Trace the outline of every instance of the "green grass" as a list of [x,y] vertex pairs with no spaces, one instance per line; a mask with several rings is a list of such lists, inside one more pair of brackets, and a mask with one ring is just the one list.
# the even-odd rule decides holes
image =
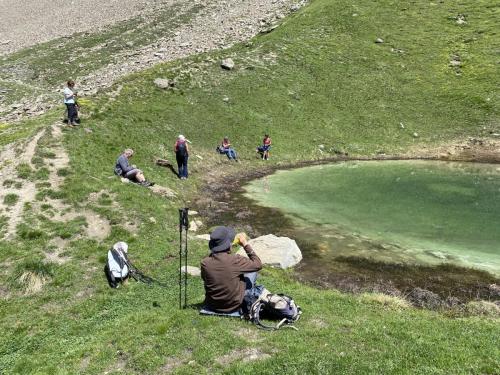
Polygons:
[[[497,81],[495,18],[499,11],[488,0],[464,1],[459,4],[400,1],[359,2],[315,0],[272,32],[230,49],[166,64],[122,80],[123,90],[113,102],[103,94],[92,101],[99,110],[84,122],[92,134],[79,129],[65,133],[65,146],[70,153],[71,169],[61,193],[40,182],[39,198],[63,199],[77,209],[93,209],[112,223],[111,236],[103,243],[77,235],[85,223],[76,219],[64,230],[49,219],[31,215],[27,206],[23,223],[17,227],[21,240],[0,242],[0,263],[6,265],[0,275],[0,285],[5,285],[16,270],[15,263],[43,262],[51,238],[62,235],[70,240],[64,254],[71,259],[62,266],[54,266],[41,291],[27,296],[14,287],[1,305],[0,372],[16,374],[48,374],[101,373],[154,374],[165,371],[171,362],[178,362],[175,373],[273,374],[284,370],[292,374],[374,373],[395,374],[490,374],[499,373],[498,319],[481,317],[452,318],[439,313],[383,304],[360,297],[312,288],[295,281],[293,271],[263,270],[261,281],[269,290],[291,294],[305,311],[296,332],[288,329],[268,334],[238,320],[199,317],[197,309],[203,298],[202,281],[193,277],[189,283],[189,309],[180,311],[177,306],[178,237],[177,208],[184,206],[196,208],[196,200],[203,197],[203,181],[211,171],[217,175],[245,173],[263,167],[253,152],[265,132],[270,132],[274,145],[270,165],[322,158],[317,146],[365,156],[381,150],[396,152],[420,145],[437,144],[468,136],[481,136],[498,128]],[[129,242],[131,259],[147,274],[168,282],[169,288],[150,287],[133,282],[117,291],[108,288],[102,270],[108,248],[117,240]],[[135,148],[134,162],[151,179],[178,192],[178,198],[169,201],[140,186],[122,184],[113,174],[114,161],[125,147]],[[152,164],[152,156],[174,157],[171,151],[175,137],[181,133],[191,139],[190,179],[181,182],[168,170]],[[272,357],[264,361],[217,364],[218,357],[247,348],[258,348]],[[242,161],[231,165],[213,149],[228,134]],[[196,266],[207,252],[206,241],[189,241],[189,263]],[[152,84],[156,77],[177,78],[177,91],[161,91]],[[105,190],[121,207],[113,207],[106,196],[96,204],[88,202],[88,194]],[[229,55],[236,61],[235,71],[222,71],[217,61]],[[449,66],[450,54],[459,54],[462,64],[459,71]],[[23,128],[27,131],[51,122],[39,118]],[[467,25],[457,25],[453,19],[459,13],[467,14]],[[18,173],[32,179],[34,171],[24,166]],[[129,221],[139,224],[137,234],[126,228]],[[386,43],[373,43],[380,36]]]
[[19,199],[19,197],[18,195],[13,193],[10,193],[4,196],[3,202],[5,205],[12,206],[16,204]]

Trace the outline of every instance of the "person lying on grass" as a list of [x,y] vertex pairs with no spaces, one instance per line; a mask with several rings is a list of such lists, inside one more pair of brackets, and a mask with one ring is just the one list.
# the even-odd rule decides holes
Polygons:
[[114,172],[119,176],[126,178],[141,185],[147,187],[155,184],[146,180],[143,172],[134,165],[129,165],[129,159],[133,156],[134,152],[132,149],[125,149],[123,153],[119,157],[116,162],[115,168]]
[[[220,313],[228,313],[239,311],[245,297],[255,294],[260,294],[256,289],[255,281],[257,277],[257,273],[262,267],[261,261],[254,251],[243,233],[236,235],[233,228],[223,226],[219,226],[212,231],[210,235],[209,247],[211,252],[210,255],[204,258],[201,263],[201,275],[204,282],[205,294],[204,308]],[[234,241],[242,246],[249,258],[236,254],[231,254],[231,247]]]

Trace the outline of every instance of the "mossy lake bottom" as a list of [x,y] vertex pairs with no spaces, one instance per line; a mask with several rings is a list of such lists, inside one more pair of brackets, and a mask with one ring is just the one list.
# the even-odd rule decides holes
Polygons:
[[[327,284],[341,274],[349,273],[352,277],[350,282],[366,278],[381,279],[391,282],[410,277],[419,286],[427,286],[429,274],[441,278],[439,291],[445,294],[460,277],[473,283],[480,279],[486,282],[496,282],[500,273],[500,165],[490,164],[425,161],[351,161],[280,171],[245,185],[245,197],[265,211],[258,216],[265,217],[266,209],[275,216],[277,211],[286,218],[287,226],[280,232],[296,239],[304,254],[304,261],[298,270],[306,280]],[[478,294],[464,287],[461,296]],[[410,287],[404,283],[401,288]]]

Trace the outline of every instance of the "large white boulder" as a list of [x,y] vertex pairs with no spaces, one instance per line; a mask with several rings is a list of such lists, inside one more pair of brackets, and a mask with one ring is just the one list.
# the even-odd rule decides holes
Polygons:
[[[287,237],[278,237],[272,234],[268,234],[248,241],[263,263],[266,264],[284,269],[295,266],[297,264],[302,260],[302,254],[295,241]],[[239,249],[238,254],[242,255],[246,255],[243,249]]]

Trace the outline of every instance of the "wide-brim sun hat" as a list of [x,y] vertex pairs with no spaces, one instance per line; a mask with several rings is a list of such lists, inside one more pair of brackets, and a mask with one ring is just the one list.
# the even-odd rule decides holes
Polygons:
[[223,226],[219,226],[214,229],[210,234],[209,247],[212,253],[216,253],[230,249],[236,234],[234,229],[230,227]]

